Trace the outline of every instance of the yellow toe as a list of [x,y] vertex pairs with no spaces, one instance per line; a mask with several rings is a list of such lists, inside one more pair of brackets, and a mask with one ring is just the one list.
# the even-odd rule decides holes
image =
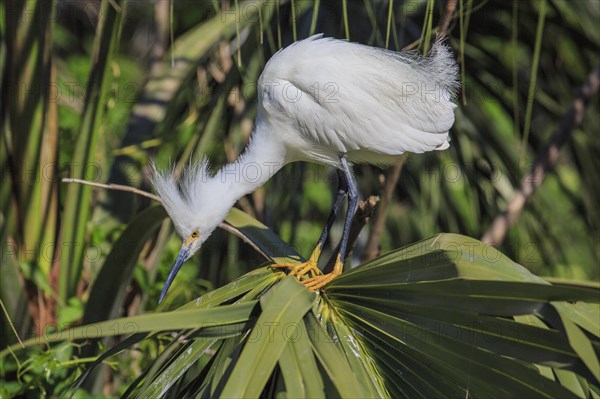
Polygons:
[[302,263],[292,263],[274,264],[270,267],[277,268],[285,268],[289,269],[289,275],[293,276],[306,287],[312,291],[316,291],[324,287],[337,277],[342,274],[343,268],[343,263],[339,254],[338,255],[332,272],[327,274],[323,274],[318,267],[318,260],[321,253],[320,244],[313,251],[311,255],[307,261]]

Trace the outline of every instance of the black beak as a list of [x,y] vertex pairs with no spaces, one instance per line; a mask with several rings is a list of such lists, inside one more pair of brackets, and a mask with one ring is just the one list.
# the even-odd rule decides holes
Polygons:
[[189,250],[186,248],[181,248],[174,264],[169,274],[166,282],[160,295],[158,303],[161,303],[169,288],[178,272],[186,260],[189,258],[190,254]]

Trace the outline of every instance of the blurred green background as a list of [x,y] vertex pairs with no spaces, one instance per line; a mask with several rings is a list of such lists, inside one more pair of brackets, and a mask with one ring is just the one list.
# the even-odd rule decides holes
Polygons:
[[[216,167],[236,158],[249,140],[257,107],[256,82],[266,61],[280,48],[314,33],[392,49],[426,50],[445,10],[446,1],[352,0],[216,0],[130,1],[63,0],[49,1],[1,0],[0,5],[0,295],[3,305],[0,348],[17,341],[10,322],[23,339],[53,328],[156,310],[157,297],[181,243],[171,223],[150,199],[125,192],[109,191],[60,182],[65,176],[126,185],[149,191],[149,160],[163,167],[206,156]],[[383,196],[381,206],[358,239],[350,262],[355,265],[376,252],[383,253],[444,231],[480,238],[502,211],[548,141],[588,75],[600,62],[600,2],[555,0],[507,1],[459,0],[449,28],[448,41],[461,67],[461,88],[450,150],[404,158],[397,182],[386,196],[385,184],[392,172],[371,166],[355,167],[361,194]],[[548,174],[498,249],[536,274],[558,278],[597,281],[600,277],[600,190],[600,134],[599,101],[595,95],[581,123],[562,148],[555,168]],[[309,255],[327,217],[336,188],[334,172],[320,165],[292,164],[275,176],[267,185],[239,201],[237,206],[273,229],[302,255]],[[257,267],[265,260],[239,239],[218,229],[195,257],[186,263],[171,289],[166,305],[186,302]],[[334,225],[331,242],[341,235],[341,225]],[[381,223],[380,240],[372,237],[376,222]],[[49,384],[42,377],[31,384]],[[127,368],[140,366],[123,361]]]

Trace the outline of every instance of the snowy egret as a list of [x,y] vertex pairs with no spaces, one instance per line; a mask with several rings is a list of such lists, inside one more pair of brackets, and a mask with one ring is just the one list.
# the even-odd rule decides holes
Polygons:
[[[447,47],[439,39],[425,57],[418,57],[413,53],[401,53],[315,35],[279,51],[267,63],[258,81],[258,107],[256,123],[247,148],[237,160],[212,173],[205,161],[187,167],[178,182],[171,171],[162,174],[153,168],[153,185],[183,241],[181,248],[160,296],[161,302],[183,263],[197,251],[225,216],[238,199],[261,186],[286,164],[298,161],[314,162],[335,167],[338,171],[339,189],[326,225],[308,261],[304,263],[273,265],[288,268],[308,289],[319,290],[342,272],[350,226],[358,201],[357,186],[352,174],[352,163],[367,163],[381,166],[394,163],[403,152],[421,153],[449,148],[449,132],[454,122],[454,104],[452,99],[457,88],[457,67]],[[330,229],[346,195],[349,203],[333,272],[324,275],[318,268],[317,263]]]

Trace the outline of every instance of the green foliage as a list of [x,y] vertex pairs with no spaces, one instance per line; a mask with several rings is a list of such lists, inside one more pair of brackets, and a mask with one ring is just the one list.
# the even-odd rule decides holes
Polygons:
[[[592,397],[600,382],[600,365],[595,347],[600,343],[600,326],[596,317],[600,309],[600,287],[550,285],[486,244],[463,236],[445,234],[437,236],[383,256],[354,269],[335,280],[319,295],[308,291],[294,279],[268,267],[260,268],[173,311],[110,320],[59,332],[44,339],[45,344],[67,340],[90,339],[125,333],[134,334],[92,362],[92,366],[106,361],[117,353],[162,336],[169,341],[162,352],[128,388],[127,397],[197,396],[254,397],[281,394],[292,397],[312,396],[371,397],[491,396],[514,397]],[[36,364],[64,369],[52,356],[59,351],[57,347],[20,366],[19,371],[32,378]],[[3,358],[19,348],[18,344],[0,353]],[[71,389],[75,389],[88,377],[89,368]],[[24,342],[25,347],[41,344],[38,338]]]

